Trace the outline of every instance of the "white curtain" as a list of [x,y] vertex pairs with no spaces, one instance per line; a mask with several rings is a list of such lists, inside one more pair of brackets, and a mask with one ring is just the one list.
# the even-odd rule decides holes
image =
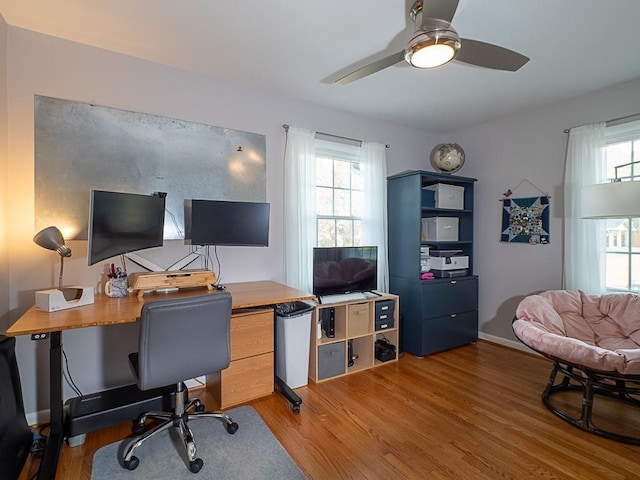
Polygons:
[[584,219],[580,218],[580,194],[582,187],[602,182],[606,177],[605,137],[606,123],[601,123],[583,126],[570,129],[565,167],[564,192],[564,289],[579,289],[589,293],[600,294],[605,292],[606,228],[606,220]]
[[312,292],[312,250],[316,242],[315,174],[315,132],[294,126],[289,126],[286,137],[284,164],[284,230],[285,282],[289,286],[308,292]]
[[384,292],[388,291],[387,235],[387,207],[386,184],[387,171],[386,164],[386,145],[363,140],[361,150],[361,166],[363,178],[363,192],[364,200],[362,220],[363,240],[363,245],[378,245],[378,289]]

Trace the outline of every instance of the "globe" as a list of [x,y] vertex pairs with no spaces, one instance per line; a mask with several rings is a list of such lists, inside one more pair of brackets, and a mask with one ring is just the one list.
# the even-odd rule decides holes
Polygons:
[[464,165],[465,157],[465,153],[461,146],[455,143],[444,143],[435,146],[431,152],[430,159],[431,166],[438,172],[450,174],[458,171]]

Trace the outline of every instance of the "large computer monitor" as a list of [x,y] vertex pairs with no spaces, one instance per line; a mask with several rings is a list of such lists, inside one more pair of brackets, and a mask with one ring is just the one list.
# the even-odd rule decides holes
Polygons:
[[270,203],[184,199],[185,243],[193,245],[251,246],[268,246]]
[[162,246],[165,214],[165,194],[147,195],[97,190],[91,190],[90,213],[88,231],[88,265],[92,265],[100,261],[119,255],[148,248]]

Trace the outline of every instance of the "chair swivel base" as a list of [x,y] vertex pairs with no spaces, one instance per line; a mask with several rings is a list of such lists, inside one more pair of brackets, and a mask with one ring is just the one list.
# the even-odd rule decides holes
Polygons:
[[[542,395],[542,400],[544,404],[553,414],[572,425],[590,433],[595,434],[614,441],[636,445],[640,445],[640,436],[635,436],[618,433],[595,426],[592,418],[594,397],[598,395],[616,400],[633,407],[640,408],[640,400],[636,397],[640,396],[640,376],[628,376],[605,372],[598,372],[582,367],[561,362],[555,359],[545,390]],[[558,393],[574,391],[582,392],[582,404],[579,418],[574,418],[554,405],[550,399]],[[556,383],[557,374],[561,375],[560,381]]]
[[[234,434],[239,428],[237,423],[233,421],[231,417],[221,412],[205,412],[204,407],[198,399],[191,400],[182,408],[182,398],[187,394],[186,390],[176,393],[176,408],[174,412],[149,412],[141,415],[134,425],[133,432],[140,436],[127,446],[122,463],[123,468],[130,470],[137,469],[140,460],[134,454],[137,448],[141,446],[146,440],[170,428],[177,428],[185,446],[189,463],[189,470],[193,473],[198,473],[202,467],[204,463],[201,459],[196,457],[197,451],[193,434],[189,426],[188,421],[203,418],[215,418],[221,421],[229,434]],[[146,432],[145,433],[146,419],[155,419],[163,421]]]

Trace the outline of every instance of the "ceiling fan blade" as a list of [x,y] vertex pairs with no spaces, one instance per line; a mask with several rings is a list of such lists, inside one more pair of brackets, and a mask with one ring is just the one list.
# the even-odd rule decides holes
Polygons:
[[444,20],[451,23],[458,6],[458,0],[423,0],[422,15],[423,23],[425,19],[434,18]]
[[367,76],[403,61],[404,61],[404,50],[395,54],[386,57],[371,63],[360,68],[336,80],[335,83],[342,84],[347,84]]
[[496,45],[474,40],[462,38],[461,41],[462,47],[454,59],[457,61],[482,67],[500,70],[511,71],[517,71],[530,60],[529,58],[516,52]]

